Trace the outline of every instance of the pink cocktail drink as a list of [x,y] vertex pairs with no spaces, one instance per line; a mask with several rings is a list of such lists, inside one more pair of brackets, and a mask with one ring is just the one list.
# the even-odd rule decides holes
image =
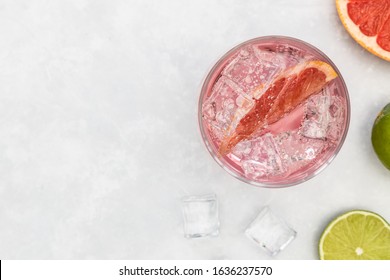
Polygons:
[[[221,58],[209,73],[203,85],[199,105],[199,119],[202,136],[208,149],[216,161],[228,172],[241,180],[258,186],[279,187],[293,185],[311,178],[328,165],[340,149],[345,138],[349,122],[349,100],[347,90],[343,80],[335,65],[320,51],[304,42],[286,37],[263,37],[248,41],[234,48]],[[271,92],[285,74],[310,63],[325,64],[334,69],[335,77],[306,97],[301,99],[287,94],[276,102]],[[283,106],[284,114],[272,115],[272,111],[278,111],[277,105]],[[256,126],[251,125],[249,134],[244,123],[248,120],[255,122]],[[292,105],[286,109],[286,101],[282,98],[287,98]],[[301,92],[310,87],[310,83],[300,88]],[[279,92],[285,91],[282,84]],[[300,95],[299,89],[293,94]]]

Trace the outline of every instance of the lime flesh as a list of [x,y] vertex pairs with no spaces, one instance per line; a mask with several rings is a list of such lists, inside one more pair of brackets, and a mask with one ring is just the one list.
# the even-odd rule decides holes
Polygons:
[[320,260],[357,260],[361,259],[368,260],[390,260],[390,225],[380,216],[372,212],[360,210],[355,210],[346,213],[340,216],[330,223],[323,233],[320,240],[319,247]]
[[390,170],[390,104],[387,104],[382,110],[377,117],[374,123],[372,131],[371,139],[374,150],[380,160],[386,168]]

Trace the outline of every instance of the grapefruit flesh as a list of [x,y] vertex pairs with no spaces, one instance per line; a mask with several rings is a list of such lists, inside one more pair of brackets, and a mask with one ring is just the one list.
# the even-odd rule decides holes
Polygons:
[[280,75],[265,91],[258,99],[255,99],[255,103],[251,110],[241,119],[232,135],[223,140],[220,147],[220,155],[227,155],[231,150],[236,145],[242,140],[250,138],[253,133],[262,129],[276,122],[292,111],[296,108],[309,97],[314,94],[319,92],[329,81],[337,77],[337,74],[329,64],[321,61],[307,61],[297,65]]
[[382,58],[390,61],[390,0],[336,0],[337,9],[341,20],[346,29],[357,42],[372,53]]

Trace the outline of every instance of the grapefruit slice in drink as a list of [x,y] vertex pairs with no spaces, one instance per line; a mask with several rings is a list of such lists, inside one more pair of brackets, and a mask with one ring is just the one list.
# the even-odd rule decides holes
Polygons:
[[345,28],[356,41],[367,50],[372,53],[390,62],[390,0],[336,0],[336,4],[339,16]]
[[254,100],[254,105],[241,119],[233,132],[223,140],[220,146],[219,151],[221,155],[226,155],[241,141],[250,138],[252,134],[276,122],[292,111],[313,94],[317,93],[330,81],[337,77],[337,74],[330,65],[322,61],[304,61],[291,68],[288,69],[278,76],[264,91],[259,98]]

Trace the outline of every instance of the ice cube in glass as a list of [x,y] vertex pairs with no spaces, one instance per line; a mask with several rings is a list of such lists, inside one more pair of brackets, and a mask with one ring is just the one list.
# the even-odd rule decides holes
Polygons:
[[[341,75],[337,68],[327,56],[313,46],[297,39],[280,36],[267,36],[253,39],[238,45],[221,57],[206,77],[201,90],[198,115],[201,133],[207,148],[217,163],[233,176],[252,185],[264,187],[285,187],[295,185],[314,177],[328,165],[339,151],[345,139],[349,124],[350,112],[350,105],[347,88]],[[333,72],[320,88],[303,94],[300,90],[295,91],[291,89],[303,83],[297,77],[323,80],[320,76],[315,77],[324,66],[327,70],[324,74]],[[307,76],[298,74],[307,71]]]

